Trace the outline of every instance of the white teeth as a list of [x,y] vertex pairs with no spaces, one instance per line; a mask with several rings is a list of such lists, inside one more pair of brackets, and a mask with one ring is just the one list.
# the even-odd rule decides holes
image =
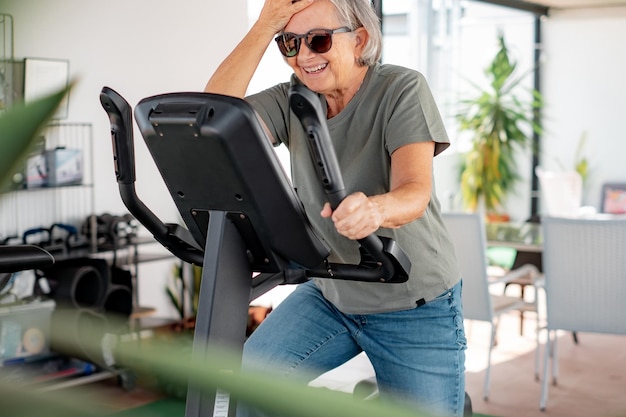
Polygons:
[[320,65],[313,67],[307,68],[303,68],[305,72],[310,73],[316,72],[321,70],[325,68],[328,65],[326,64],[320,64]]

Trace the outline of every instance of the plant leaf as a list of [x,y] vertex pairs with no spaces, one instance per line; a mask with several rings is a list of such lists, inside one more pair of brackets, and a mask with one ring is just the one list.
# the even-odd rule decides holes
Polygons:
[[58,91],[29,103],[19,103],[10,108],[0,115],[0,189],[19,168],[20,164],[31,148],[37,133],[43,128],[70,89],[71,85]]
[[[414,408],[402,403],[385,401],[379,398],[373,401],[358,400],[351,394],[320,388],[308,387],[305,382],[292,378],[288,379],[265,372],[239,371],[241,354],[237,354],[238,348],[222,349],[211,348],[205,352],[193,352],[188,348],[190,341],[187,337],[176,338],[168,336],[166,341],[155,339],[143,340],[139,343],[131,341],[119,343],[113,350],[117,369],[128,369],[147,375],[158,375],[168,379],[169,383],[181,386],[191,384],[204,393],[210,394],[216,389],[224,390],[245,403],[270,415],[280,415],[286,417],[318,417],[322,416],[337,417],[413,417],[426,416]],[[65,353],[71,354],[74,347],[69,336],[71,328],[59,328],[51,337],[55,346]],[[95,337],[81,341],[81,348],[96,354],[102,349],[102,343]]]

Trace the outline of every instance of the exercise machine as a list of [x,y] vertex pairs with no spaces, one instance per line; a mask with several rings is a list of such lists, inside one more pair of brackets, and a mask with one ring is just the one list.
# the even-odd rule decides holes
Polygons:
[[[302,283],[313,277],[387,283],[392,284],[407,281],[411,262],[393,240],[372,235],[359,241],[362,261],[353,265],[328,262],[329,248],[312,228],[296,193],[278,161],[269,139],[251,106],[242,99],[207,93],[171,93],[145,98],[138,103],[134,112],[135,120],[156,165],[183,219],[184,225],[163,223],[141,200],[135,190],[134,142],[131,107],[122,96],[110,88],[104,86],[99,97],[110,121],[116,178],[122,200],[132,215],[152,233],[155,239],[183,261],[203,266],[202,279],[193,345],[193,357],[203,358],[209,346],[227,347],[232,351],[241,352],[245,338],[249,302],[277,285]],[[332,206],[336,207],[346,194],[318,98],[304,87],[295,87],[290,94],[290,107],[301,121],[309,139],[312,158],[319,169],[320,182]],[[203,393],[191,386],[187,395],[186,417],[235,415],[236,402],[224,392]]]
[[54,257],[46,250],[38,246],[26,244],[20,245],[0,245],[0,274],[10,274],[24,270],[41,268],[53,265],[55,261]]

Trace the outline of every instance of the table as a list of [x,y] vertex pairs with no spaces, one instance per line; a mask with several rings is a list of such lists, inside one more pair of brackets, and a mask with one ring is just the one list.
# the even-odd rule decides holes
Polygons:
[[[515,249],[519,252],[526,253],[539,253],[543,252],[542,232],[541,222],[522,222],[518,223],[512,222],[492,222],[486,224],[486,229],[487,243],[488,247],[507,247]],[[580,218],[595,219],[607,219],[624,218],[626,215],[622,214],[595,213],[588,214]]]
[[528,222],[520,223],[494,222],[496,223],[486,223],[487,247],[506,247],[515,249],[517,252],[513,263],[511,269],[517,268],[525,264],[531,264],[536,266],[542,272],[542,247],[541,224]]
[[524,223],[516,223],[499,222],[495,223],[486,223],[487,246],[492,247],[498,246],[513,248],[521,252],[538,253],[542,252],[541,224],[528,222]]

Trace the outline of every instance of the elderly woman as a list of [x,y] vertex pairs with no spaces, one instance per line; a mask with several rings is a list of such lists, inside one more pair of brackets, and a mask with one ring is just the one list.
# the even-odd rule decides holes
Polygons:
[[[446,416],[462,416],[464,401],[464,351],[466,346],[461,301],[461,281],[452,245],[442,221],[433,183],[433,158],[450,145],[439,113],[424,76],[414,70],[380,63],[382,37],[377,17],[368,0],[266,0],[258,20],[207,83],[205,91],[243,97],[265,50],[273,39],[294,73],[289,81],[247,97],[268,129],[275,144],[285,143],[290,152],[293,182],[313,226],[331,247],[331,262],[356,263],[360,259],[357,240],[373,233],[394,239],[413,263],[408,282],[401,284],[368,283],[315,278],[300,286],[282,302],[249,338],[244,346],[244,367],[260,367],[291,377],[312,379],[365,351],[374,368],[381,395],[414,402],[422,409]],[[348,195],[334,211],[326,201],[307,148],[305,131],[289,108],[288,93],[291,84],[303,84],[321,97]]]

